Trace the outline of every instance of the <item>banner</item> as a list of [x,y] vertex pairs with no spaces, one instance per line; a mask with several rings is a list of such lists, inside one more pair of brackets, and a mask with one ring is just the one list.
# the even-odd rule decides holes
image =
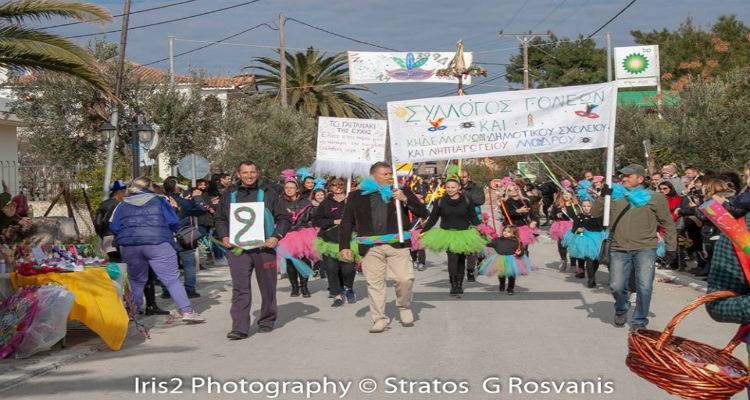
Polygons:
[[251,249],[259,247],[263,245],[265,241],[264,224],[264,208],[265,206],[263,202],[248,202],[244,203],[234,203],[230,204],[229,238],[232,245],[245,249]]
[[650,87],[657,86],[657,82],[660,73],[659,56],[659,50],[658,45],[650,45],[646,46],[641,46],[619,47],[614,48],[614,61],[615,77],[619,87]]
[[348,118],[318,117],[318,132],[316,160],[313,167],[317,175],[330,175],[342,177],[347,177],[351,175],[369,175],[369,168],[373,163],[385,160],[385,146],[387,126],[387,121],[379,120]]
[[395,163],[490,157],[541,153],[607,147],[609,135],[614,133],[617,89],[614,82],[600,84],[446,97],[391,102],[387,104],[392,157]]
[[[350,84],[421,82],[457,83],[459,79],[452,77],[437,77],[437,71],[448,67],[456,52],[360,52],[348,51]],[[467,66],[471,65],[472,59],[472,53],[466,52],[463,57]],[[471,84],[471,76],[463,77],[463,83]]]

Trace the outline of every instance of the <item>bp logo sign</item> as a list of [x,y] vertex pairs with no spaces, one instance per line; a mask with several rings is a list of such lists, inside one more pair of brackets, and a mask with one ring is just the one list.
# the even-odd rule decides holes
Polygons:
[[644,72],[648,69],[649,65],[648,59],[642,54],[637,53],[633,54],[630,54],[625,57],[622,64],[624,70],[631,74],[640,74]]

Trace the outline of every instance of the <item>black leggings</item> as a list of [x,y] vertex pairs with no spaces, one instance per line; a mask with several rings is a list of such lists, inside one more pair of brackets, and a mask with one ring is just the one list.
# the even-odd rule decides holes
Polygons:
[[[513,290],[515,286],[516,278],[514,277],[510,277],[509,276],[508,281],[507,289],[512,290]],[[505,286],[506,281],[506,277],[500,276],[498,278],[500,286]]]
[[412,260],[417,262],[423,265],[426,263],[426,252],[423,248],[422,250],[411,250],[410,252]]
[[353,263],[343,262],[335,258],[327,256],[323,256],[323,260],[326,270],[329,289],[329,294],[333,296],[340,295],[344,288],[352,289],[356,272]]
[[584,270],[587,278],[588,283],[595,283],[595,274],[599,267],[599,260],[583,259],[573,259],[576,263],[577,269]]
[[450,276],[454,276],[459,277],[462,281],[465,271],[467,258],[465,254],[459,254],[448,251],[447,253],[448,263],[448,271]]
[[[561,260],[563,261],[567,260],[568,255],[568,251],[566,247],[564,247],[561,243],[561,241],[558,241],[557,244],[558,253],[560,257]],[[575,265],[575,259],[571,257],[570,259],[570,263],[571,265]]]
[[[292,287],[297,287],[302,285],[303,286],[307,284],[309,278],[304,278],[297,270],[294,266],[291,260],[287,260],[287,275]],[[302,260],[306,262],[308,261]]]

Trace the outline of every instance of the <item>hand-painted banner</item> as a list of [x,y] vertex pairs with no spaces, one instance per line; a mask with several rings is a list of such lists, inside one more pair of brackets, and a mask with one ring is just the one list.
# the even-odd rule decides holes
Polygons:
[[[456,52],[359,52],[349,51],[348,55],[350,84],[390,83],[413,82],[419,83],[423,82],[458,83],[457,78],[437,76],[437,71],[448,67]],[[466,52],[464,56],[465,65],[471,65],[472,59],[472,53]],[[471,76],[463,77],[463,82],[467,84],[471,83]]]
[[614,134],[617,90],[614,82],[600,84],[446,97],[391,102],[387,104],[393,162],[398,163],[542,153],[607,147],[609,134]]
[[385,156],[387,121],[381,120],[346,118],[318,117],[318,128],[317,151],[314,167],[315,173],[321,175],[325,174],[343,177],[347,177],[351,175],[368,175],[369,167],[375,162],[384,160]]

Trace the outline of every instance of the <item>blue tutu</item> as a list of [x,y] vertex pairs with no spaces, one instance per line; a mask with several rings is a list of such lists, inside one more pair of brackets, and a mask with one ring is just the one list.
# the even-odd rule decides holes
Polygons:
[[568,231],[564,236],[562,243],[568,250],[568,254],[573,258],[596,260],[598,258],[602,242],[607,236],[607,231],[602,231],[598,232],[594,231],[583,231],[583,233],[573,233],[572,231]]

